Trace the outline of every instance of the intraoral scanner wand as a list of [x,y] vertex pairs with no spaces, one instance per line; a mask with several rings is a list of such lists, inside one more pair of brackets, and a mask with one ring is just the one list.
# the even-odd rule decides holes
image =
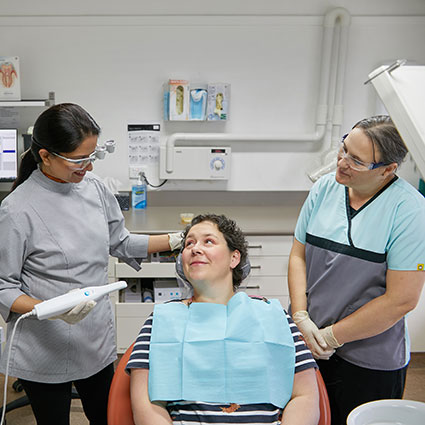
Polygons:
[[24,318],[35,316],[40,320],[47,319],[51,317],[59,315],[68,311],[83,301],[97,300],[103,296],[117,290],[123,289],[127,287],[127,283],[124,281],[118,281],[107,285],[82,288],[76,290],[40,303],[34,306],[33,310],[20,316],[17,320],[12,330],[7,357],[4,384],[3,407],[0,421],[0,425],[4,424],[6,409],[8,374],[11,355],[12,343],[18,323]]
[[126,288],[128,284],[124,281],[120,281],[102,286],[96,286],[81,288],[57,297],[47,300],[35,305],[32,313],[40,320],[47,319],[51,317],[59,315],[68,311],[80,303],[84,301],[96,300],[109,293],[118,290]]

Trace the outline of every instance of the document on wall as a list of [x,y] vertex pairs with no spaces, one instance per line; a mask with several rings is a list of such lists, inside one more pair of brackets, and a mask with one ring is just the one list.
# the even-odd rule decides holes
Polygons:
[[128,124],[128,148],[129,162],[130,170],[132,167],[136,168],[142,166],[148,166],[152,164],[159,164],[160,138],[160,124]]
[[19,63],[19,57],[0,57],[0,99],[8,101],[9,100],[21,100],[20,76]]

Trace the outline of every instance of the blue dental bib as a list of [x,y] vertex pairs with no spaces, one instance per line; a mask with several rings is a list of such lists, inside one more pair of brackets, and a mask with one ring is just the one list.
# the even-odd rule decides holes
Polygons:
[[151,401],[165,401],[190,400],[206,402],[247,404],[260,403],[268,403],[283,408],[291,397],[295,363],[295,349],[291,332],[283,310],[278,300],[272,300],[268,303],[249,298],[245,293],[241,292],[234,295],[226,305],[209,303],[192,303],[189,307],[182,303],[172,303],[155,305],[149,356],[149,395]]

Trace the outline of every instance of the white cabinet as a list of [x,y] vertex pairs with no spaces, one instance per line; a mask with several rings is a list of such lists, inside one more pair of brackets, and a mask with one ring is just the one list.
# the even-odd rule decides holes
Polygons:
[[[129,303],[119,302],[117,298],[115,305],[115,317],[116,325],[117,345],[118,353],[123,353],[136,338],[145,320],[153,310],[155,304],[151,303]],[[141,264],[142,269],[138,272],[125,263],[114,261],[114,280],[125,280],[129,278],[151,279],[156,278],[175,278],[175,263],[164,263],[154,262]]]
[[259,295],[268,298],[278,298],[284,308],[288,308],[289,295],[287,281],[287,272],[289,256],[293,238],[292,236],[248,236],[247,239],[249,244],[248,251],[251,264],[251,272],[247,279],[242,282],[241,289],[245,291],[250,295]]
[[[287,309],[289,297],[287,283],[287,270],[289,255],[293,240],[293,236],[247,236],[249,246],[248,251],[251,264],[251,272],[248,278],[242,282],[240,290],[244,290],[250,295],[259,295],[268,298],[278,298],[283,306]],[[117,302],[115,306],[117,342],[118,353],[123,353],[136,338],[144,322],[154,308],[154,303],[127,303]],[[123,280],[130,278],[150,279],[155,278],[175,278],[175,263],[142,263],[142,269],[138,272],[126,264],[115,261],[113,264],[114,280]]]
[[117,348],[117,353],[124,353],[129,346],[134,342],[143,324],[154,308],[154,303],[117,303],[115,311],[116,315],[116,326]]
[[[145,320],[153,310],[155,304],[151,303],[130,303],[116,302],[115,307],[116,334],[117,338],[117,347],[118,353],[124,353],[136,338]],[[175,278],[175,263],[141,263],[142,268],[140,271],[136,271],[127,264],[119,262],[115,262],[115,280],[125,280],[128,278],[138,278],[142,279],[157,278]]]

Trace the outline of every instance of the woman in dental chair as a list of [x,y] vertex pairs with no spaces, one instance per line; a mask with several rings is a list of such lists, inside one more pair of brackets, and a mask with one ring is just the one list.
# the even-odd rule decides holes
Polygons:
[[185,231],[183,248],[176,271],[193,286],[193,297],[187,299],[156,305],[153,314],[147,319],[136,341],[127,369],[131,374],[131,398],[135,425],[188,424],[218,423],[223,424],[289,424],[316,425],[319,418],[318,394],[313,357],[300,337],[298,329],[277,301],[251,298],[236,289],[249,272],[249,263],[247,259],[247,244],[241,231],[233,221],[221,216],[209,214],[195,217]]

